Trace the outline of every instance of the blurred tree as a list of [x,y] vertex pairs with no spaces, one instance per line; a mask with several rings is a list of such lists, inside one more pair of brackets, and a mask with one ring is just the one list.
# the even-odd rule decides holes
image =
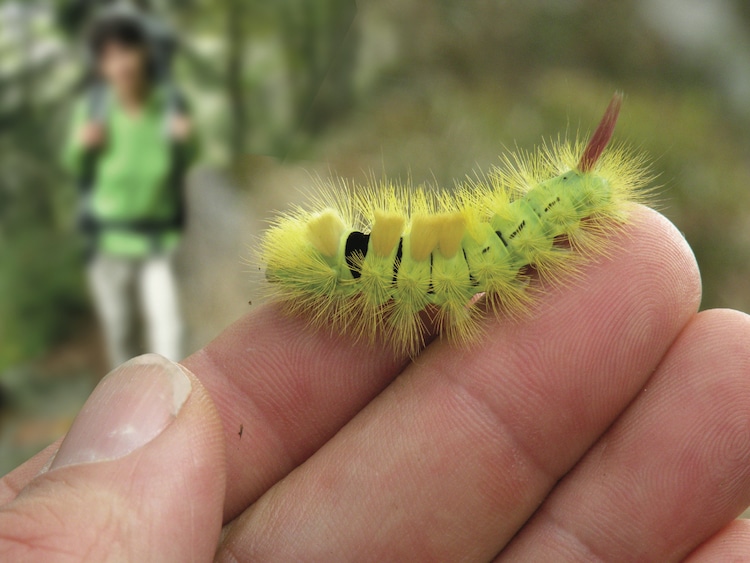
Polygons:
[[246,45],[245,24],[246,2],[242,0],[224,0],[226,7],[225,11],[226,25],[227,50],[226,81],[227,97],[229,101],[229,110],[232,118],[231,133],[232,161],[235,165],[241,162],[246,153],[246,132],[248,124],[248,119],[246,107],[246,95],[244,87],[244,71],[246,63]]
[[60,65],[64,53],[56,38],[49,9],[37,2],[5,2],[0,5],[0,140],[0,286],[0,374],[5,367],[43,352],[51,342],[63,337],[70,328],[68,318],[85,309],[75,240],[65,223],[61,209],[65,204],[63,175],[56,164],[65,102],[72,90],[71,81]]
[[[290,84],[293,95],[293,111],[297,121],[313,133],[320,130],[328,121],[346,110],[351,100],[351,66],[339,65],[334,77],[326,77],[337,59],[345,58],[351,61],[354,48],[342,54],[341,49],[344,39],[351,29],[357,6],[352,0],[333,0],[313,2],[306,0],[280,0],[279,22],[290,74]],[[333,78],[337,88],[325,91],[325,96],[316,100],[325,78]],[[310,115],[314,103],[315,113]]]

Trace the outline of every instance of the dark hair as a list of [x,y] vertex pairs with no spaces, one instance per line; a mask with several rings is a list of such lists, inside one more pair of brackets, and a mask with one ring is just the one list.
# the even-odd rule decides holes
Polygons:
[[95,60],[99,58],[107,44],[114,43],[130,48],[143,50],[146,55],[146,72],[149,77],[153,77],[155,62],[153,48],[145,24],[136,17],[129,15],[112,15],[96,21],[90,30],[88,40],[90,50]]

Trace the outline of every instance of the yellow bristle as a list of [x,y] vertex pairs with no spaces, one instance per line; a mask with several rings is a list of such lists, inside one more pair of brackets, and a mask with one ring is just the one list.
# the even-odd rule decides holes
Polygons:
[[384,257],[389,256],[399,241],[402,235],[406,221],[404,216],[393,213],[387,213],[380,211],[374,211],[374,220],[371,232],[371,241],[373,249],[377,256]]
[[447,215],[442,215],[438,217],[435,226],[438,230],[438,247],[442,255],[447,258],[452,258],[457,254],[461,247],[461,242],[465,233],[466,227],[466,220],[459,212]]
[[325,210],[309,220],[307,225],[308,229],[308,238],[313,245],[325,256],[330,257],[335,257],[338,251],[342,235],[346,228],[340,216],[334,210]]
[[412,218],[410,228],[410,249],[411,255],[416,261],[427,261],[432,253],[437,247],[440,235],[439,227],[440,217],[420,215]]

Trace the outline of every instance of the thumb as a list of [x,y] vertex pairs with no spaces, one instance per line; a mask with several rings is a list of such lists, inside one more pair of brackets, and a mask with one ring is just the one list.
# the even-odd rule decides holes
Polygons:
[[84,406],[46,471],[30,482],[13,501],[0,508],[0,561],[203,561],[212,559],[221,530],[225,485],[224,437],[218,415],[207,393],[197,379],[183,368],[154,354],[132,360],[116,369],[101,381]]

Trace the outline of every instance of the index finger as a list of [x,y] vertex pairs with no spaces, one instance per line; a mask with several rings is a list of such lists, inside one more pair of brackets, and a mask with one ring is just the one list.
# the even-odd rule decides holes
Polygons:
[[387,344],[367,345],[358,344],[351,338],[308,327],[304,319],[286,316],[277,304],[267,304],[260,307],[233,325],[206,347],[184,361],[184,365],[199,377],[208,390],[221,415],[227,439],[227,495],[224,518],[231,519],[257,499],[270,487],[311,455],[394,379],[408,363],[408,357],[396,354]]

